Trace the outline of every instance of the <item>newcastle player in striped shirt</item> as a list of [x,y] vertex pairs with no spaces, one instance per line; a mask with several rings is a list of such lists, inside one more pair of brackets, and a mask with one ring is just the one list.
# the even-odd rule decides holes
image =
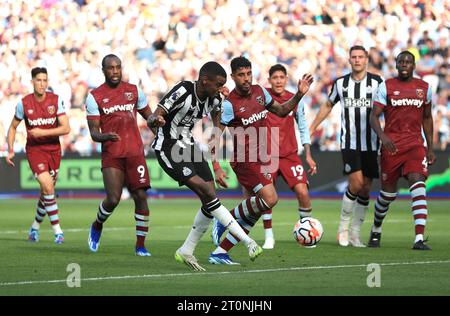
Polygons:
[[156,137],[152,145],[160,165],[166,173],[178,182],[180,186],[185,185],[197,195],[201,202],[201,206],[196,214],[192,228],[184,243],[175,253],[176,260],[187,265],[193,269],[199,271],[205,271],[194,255],[194,251],[201,238],[207,230],[212,219],[214,217],[244,242],[247,247],[249,256],[252,261],[262,253],[262,248],[252,239],[247,235],[230,213],[228,209],[223,206],[217,197],[214,184],[214,179],[208,164],[199,148],[195,145],[191,130],[197,121],[210,114],[215,127],[219,127],[222,108],[222,100],[219,93],[226,82],[226,71],[216,62],[211,61],[204,64],[199,71],[199,77],[197,81],[182,81],[175,85],[160,101],[157,108],[147,121],[148,126],[156,131]]
[[[344,167],[343,173],[348,176],[348,186],[343,198],[338,236],[339,245],[346,246],[350,244],[355,247],[365,247],[360,238],[360,229],[369,205],[369,196],[372,180],[379,177],[377,158],[379,143],[376,133],[371,129],[369,119],[374,95],[382,81],[382,77],[366,71],[368,60],[368,54],[363,46],[352,46],[349,53],[349,61],[352,72],[336,79],[334,83],[328,101],[320,109],[310,128],[311,134],[315,131],[320,123],[330,114],[334,105],[339,101],[341,105],[341,129],[340,138],[342,155]],[[353,218],[349,232],[350,221],[353,212]]]

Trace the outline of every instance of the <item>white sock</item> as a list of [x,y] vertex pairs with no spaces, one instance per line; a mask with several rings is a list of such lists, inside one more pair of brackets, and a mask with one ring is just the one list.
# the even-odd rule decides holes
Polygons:
[[180,252],[184,254],[192,255],[198,243],[207,230],[212,219],[204,215],[201,208],[197,213],[191,230],[184,243],[180,248]]
[[265,239],[272,238],[273,240],[274,236],[273,233],[273,229],[271,228],[266,228],[265,231]]
[[351,225],[351,230],[356,233],[359,233],[362,225],[364,222],[368,208],[370,207],[368,205],[369,201],[367,200],[363,200],[358,197],[357,201],[354,206],[353,211],[353,217]]
[[58,234],[62,234],[63,232],[60,226],[60,224],[54,224],[56,225],[52,225],[53,230],[55,235]]
[[231,233],[242,241],[246,246],[253,241],[245,232],[236,221],[231,214],[229,210],[227,210],[222,204],[220,207],[210,213],[218,220],[218,221],[228,229],[230,233]]
[[341,213],[340,220],[339,231],[344,231],[348,230],[348,228],[350,221],[351,216],[356,200],[356,196],[352,195],[349,191],[347,188],[347,190],[343,196]]
[[34,229],[39,230],[40,228],[40,223],[35,220],[34,220],[31,227]]
[[380,233],[382,232],[382,228],[381,226],[377,227],[373,225],[371,231],[373,232]]
[[213,252],[213,254],[216,254],[227,253],[227,251],[221,247],[219,245]]
[[415,243],[419,241],[423,241],[423,234],[417,234],[415,238]]

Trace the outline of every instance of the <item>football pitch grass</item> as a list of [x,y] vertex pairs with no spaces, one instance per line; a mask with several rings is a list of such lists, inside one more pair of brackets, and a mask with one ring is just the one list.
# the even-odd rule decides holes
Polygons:
[[[99,199],[81,200],[59,199],[61,225],[65,232],[65,244],[59,245],[53,244],[53,235],[47,217],[42,225],[39,243],[31,243],[26,240],[29,227],[34,216],[35,201],[31,199],[21,200],[0,200],[0,295],[120,295],[207,296],[280,296],[335,295],[450,295],[450,228],[449,201],[429,201],[429,219],[425,235],[430,237],[429,243],[433,251],[411,251],[414,236],[413,221],[408,200],[397,200],[392,204],[384,224],[380,249],[344,247],[337,246],[336,238],[340,209],[340,200],[313,200],[313,216],[321,220],[325,234],[316,249],[303,249],[293,240],[292,229],[298,216],[296,200],[280,200],[273,213],[273,224],[276,241],[275,250],[266,250],[254,263],[249,260],[245,247],[239,244],[230,253],[233,259],[240,262],[240,266],[217,266],[209,264],[207,260],[209,253],[215,248],[211,241],[209,229],[198,246],[195,254],[207,272],[192,271],[186,266],[175,261],[174,252],[181,245],[188,233],[199,204],[193,199],[149,200],[151,214],[147,248],[152,253],[152,257],[136,257],[134,253],[135,231],[132,202],[123,200],[105,225],[98,253],[90,253],[87,244],[88,228],[95,217]],[[69,287],[66,281],[73,270],[67,268],[72,262],[80,266],[80,287]],[[363,241],[367,242],[373,217],[373,199],[362,231]],[[250,234],[262,245],[264,233],[261,219]],[[233,207],[239,200],[222,200],[228,208]],[[379,264],[379,269],[367,265],[372,263]]]

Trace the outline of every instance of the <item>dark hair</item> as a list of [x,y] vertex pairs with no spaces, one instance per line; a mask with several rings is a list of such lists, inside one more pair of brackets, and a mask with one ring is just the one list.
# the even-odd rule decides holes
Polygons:
[[38,74],[43,73],[47,74],[47,69],[44,67],[36,67],[31,70],[31,74],[32,78],[35,78]]
[[409,51],[406,50],[401,52],[397,55],[396,60],[397,63],[398,61],[398,60],[401,55],[405,55],[406,54],[411,56],[414,63],[415,63],[415,58],[414,54],[413,54]]
[[228,77],[227,76],[225,69],[218,63],[214,61],[210,61],[210,62],[205,63],[201,68],[199,72],[199,77],[202,76],[206,76],[210,78],[212,77],[219,76],[224,78]]
[[109,54],[107,55],[103,58],[101,64],[103,69],[104,68],[106,67],[106,60],[109,58],[117,58],[120,62],[120,58],[114,54]]
[[283,65],[279,64],[276,64],[272,66],[269,70],[269,77],[270,77],[277,71],[281,71],[286,75],[287,75],[287,71],[285,67]]
[[231,60],[231,69],[233,73],[240,68],[252,68],[251,62],[246,58],[243,56],[238,56],[240,57],[235,57],[235,58]]
[[352,51],[356,50],[360,50],[364,51],[365,55],[368,56],[368,53],[365,48],[361,45],[356,45],[351,47],[349,52],[349,56],[351,55]]

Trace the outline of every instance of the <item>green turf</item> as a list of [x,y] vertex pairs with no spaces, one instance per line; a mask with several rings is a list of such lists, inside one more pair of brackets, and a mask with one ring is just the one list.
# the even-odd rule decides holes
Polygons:
[[[0,295],[218,295],[441,295],[450,295],[450,256],[449,201],[429,201],[430,215],[426,232],[433,250],[425,252],[411,250],[414,229],[409,200],[398,200],[392,205],[384,225],[381,249],[363,249],[337,247],[336,240],[340,201],[313,200],[314,216],[320,219],[325,231],[323,239],[316,249],[305,249],[298,246],[292,238],[292,228],[297,219],[296,202],[292,200],[282,200],[274,210],[274,231],[276,238],[275,250],[267,250],[254,262],[249,261],[244,246],[239,244],[231,253],[234,260],[242,262],[242,266],[214,266],[207,263],[208,254],[214,249],[207,232],[196,250],[196,255],[208,272],[204,273],[194,272],[174,260],[174,252],[182,243],[190,229],[198,204],[195,200],[149,200],[151,211],[151,226],[147,246],[153,257],[143,258],[134,256],[134,230],[133,207],[131,201],[123,201],[105,226],[98,254],[91,253],[87,246],[88,227],[94,218],[99,200],[67,200],[59,199],[59,203],[62,227],[65,231],[66,243],[55,246],[47,218],[43,224],[40,242],[33,244],[26,241],[28,230],[34,215],[34,200],[0,200]],[[81,288],[69,288],[65,282],[69,274],[66,270],[69,263],[77,263],[81,268]],[[381,287],[367,287],[367,279],[371,271],[366,271],[369,263],[381,264]],[[373,214],[371,210],[362,230],[365,242],[368,237]],[[257,241],[263,242],[262,223],[258,223],[252,234]],[[231,207],[238,201],[224,200],[226,207]],[[23,281],[46,281],[45,283],[17,284]]]

